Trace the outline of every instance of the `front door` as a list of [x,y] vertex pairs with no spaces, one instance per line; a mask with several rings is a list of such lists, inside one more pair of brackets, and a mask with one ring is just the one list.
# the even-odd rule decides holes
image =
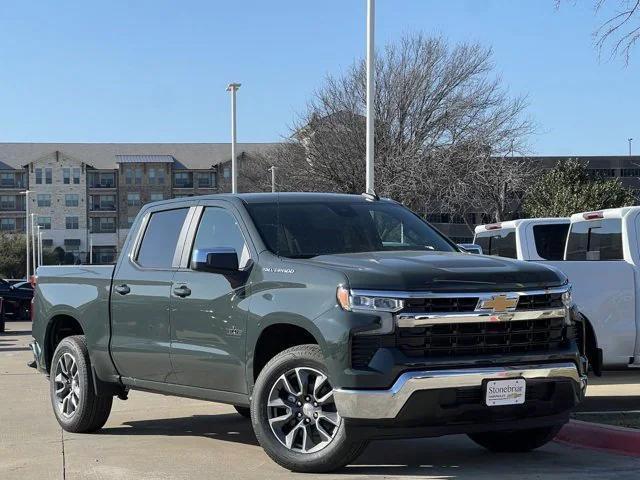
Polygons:
[[170,318],[169,309],[171,285],[182,252],[181,231],[187,228],[189,216],[189,207],[161,211],[157,208],[148,212],[138,226],[143,233],[141,237],[130,241],[133,254],[120,259],[117,270],[114,275],[111,296],[112,337],[111,348],[114,361],[119,373],[124,377],[161,382],[166,382],[172,371],[170,360]]
[[[222,201],[204,201],[198,209],[191,224],[193,241],[189,251],[183,254],[183,263],[173,278],[171,302],[171,327],[172,331],[171,358],[178,382],[185,385],[246,394],[245,362],[246,324],[248,311],[246,295],[246,287],[252,264],[250,247],[244,226],[231,206]],[[240,271],[231,275],[190,270],[190,259],[194,250],[232,248],[237,254]]]

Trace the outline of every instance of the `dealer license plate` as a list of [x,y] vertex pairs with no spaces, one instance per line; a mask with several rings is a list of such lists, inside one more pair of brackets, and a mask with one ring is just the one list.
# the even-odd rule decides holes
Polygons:
[[526,383],[524,379],[520,378],[519,379],[499,380],[490,380],[486,382],[485,391],[485,400],[487,406],[514,405],[525,403],[526,388]]

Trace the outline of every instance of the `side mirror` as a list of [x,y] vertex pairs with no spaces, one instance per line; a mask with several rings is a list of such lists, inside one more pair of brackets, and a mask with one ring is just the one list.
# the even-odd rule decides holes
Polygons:
[[458,248],[460,248],[462,252],[466,253],[475,254],[483,254],[483,251],[481,246],[476,244],[466,243],[468,244],[457,244]]
[[213,273],[231,273],[239,271],[239,265],[237,252],[232,247],[218,247],[216,248],[209,248],[194,250],[191,259],[191,269],[198,271],[203,271]]

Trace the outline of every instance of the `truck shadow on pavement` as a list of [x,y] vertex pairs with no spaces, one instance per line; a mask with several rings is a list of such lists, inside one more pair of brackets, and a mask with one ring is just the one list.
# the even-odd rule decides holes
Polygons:
[[[377,441],[370,443],[364,453],[353,463],[340,471],[351,475],[420,476],[435,476],[441,480],[450,479],[474,478],[468,470],[474,471],[480,466],[493,466],[501,471],[505,461],[505,455],[490,454],[461,436],[438,439],[420,439]],[[196,415],[178,418],[144,420],[124,422],[121,426],[108,426],[99,431],[97,435],[132,435],[199,436],[221,441],[237,443],[252,446],[258,446],[250,421],[235,414],[218,414],[216,415]],[[539,450],[528,454],[509,455],[511,464],[515,458],[527,459],[529,466],[549,467],[559,458],[558,452]]]

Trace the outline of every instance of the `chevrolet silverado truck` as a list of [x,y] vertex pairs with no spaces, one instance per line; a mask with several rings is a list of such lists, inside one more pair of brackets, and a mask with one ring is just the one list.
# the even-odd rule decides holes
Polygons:
[[144,205],[131,229],[115,266],[66,266],[38,268],[33,306],[33,351],[38,369],[49,375],[52,410],[63,429],[73,432],[95,432],[105,425],[115,396],[125,400],[130,389],[228,403],[250,419],[259,443],[273,460],[290,470],[325,473],[354,461],[371,439],[418,437],[463,433],[492,451],[529,451],[551,440],[583,397],[586,386],[585,361],[581,352],[581,326],[573,313],[570,287],[565,276],[542,265],[460,252],[452,242],[411,211],[396,202],[371,195],[264,193],[183,198]]

